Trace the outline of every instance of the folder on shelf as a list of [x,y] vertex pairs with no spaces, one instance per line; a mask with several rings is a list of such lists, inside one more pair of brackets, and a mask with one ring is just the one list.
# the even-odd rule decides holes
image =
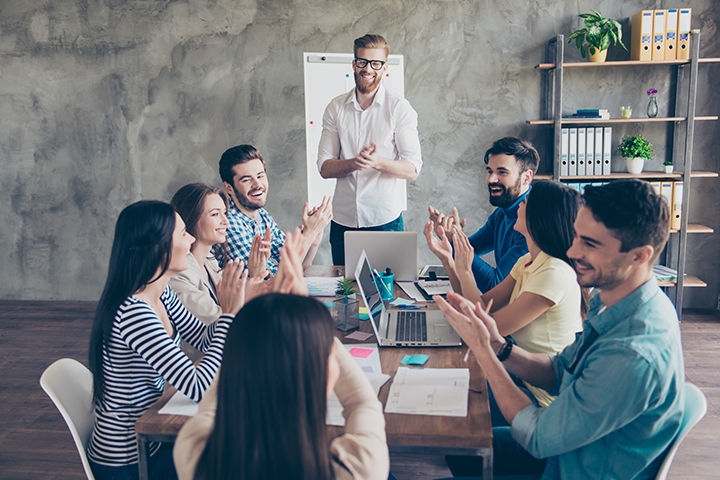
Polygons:
[[661,194],[662,183],[659,181],[651,181],[650,184],[653,188],[655,190],[656,194],[660,196]]
[[670,212],[670,226],[672,226],[672,216],[673,218],[672,212],[673,202],[672,204],[673,196],[673,181],[662,181],[661,184],[660,194],[666,202],[669,208]]
[[603,152],[602,148],[603,142],[603,127],[595,127],[595,154],[594,175],[603,175],[603,170],[602,166],[603,162]]
[[569,157],[568,176],[577,176],[577,137],[578,129],[574,127],[569,129]]
[[678,11],[677,8],[671,8],[667,10],[666,18],[665,41],[665,51],[664,60],[674,60],[678,57],[676,56],[677,44]]
[[671,223],[670,228],[675,230],[679,230],[681,225],[682,204],[683,190],[683,182],[673,182],[672,199],[671,219]]
[[585,161],[586,175],[594,175],[594,155],[595,149],[594,145],[595,135],[595,127],[587,127],[586,138],[586,157]]
[[560,176],[568,176],[569,149],[569,133],[568,128],[562,128],[561,135],[561,155]]
[[666,10],[660,9],[658,10],[654,10],[653,17],[652,57],[653,61],[665,60],[665,42]]
[[653,10],[642,10],[633,16],[631,22],[631,60],[651,61],[652,57],[652,43],[653,21]]
[[577,132],[577,175],[582,176],[586,174],[585,162],[586,156],[586,127],[578,127]]
[[610,175],[611,171],[611,147],[612,143],[611,139],[612,135],[612,127],[604,127],[603,132],[603,156],[602,171],[602,175]]
[[677,59],[690,59],[690,38],[691,16],[691,8],[680,8],[678,15],[678,21],[677,34],[678,38],[676,56]]

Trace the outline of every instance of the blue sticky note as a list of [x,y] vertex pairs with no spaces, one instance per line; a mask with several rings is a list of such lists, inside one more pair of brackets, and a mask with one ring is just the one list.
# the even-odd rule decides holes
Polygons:
[[406,299],[400,297],[396,297],[396,299],[389,303],[396,306],[401,306],[410,305],[414,303],[414,301]]
[[330,301],[323,302],[323,304],[328,308],[333,308],[334,306],[334,302]]
[[407,355],[402,359],[400,363],[404,365],[424,365],[427,361],[430,355],[422,354],[418,354],[416,355]]

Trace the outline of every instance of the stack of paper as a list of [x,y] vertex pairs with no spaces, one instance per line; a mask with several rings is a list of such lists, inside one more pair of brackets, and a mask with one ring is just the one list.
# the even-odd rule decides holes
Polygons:
[[305,280],[308,286],[308,292],[309,296],[329,296],[327,297],[335,296],[335,292],[338,287],[338,281],[343,277],[305,277]]

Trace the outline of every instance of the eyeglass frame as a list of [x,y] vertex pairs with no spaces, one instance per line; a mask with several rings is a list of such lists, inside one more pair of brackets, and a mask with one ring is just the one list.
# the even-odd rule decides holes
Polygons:
[[[375,60],[370,60],[363,58],[359,57],[355,57],[353,61],[355,65],[358,69],[364,69],[369,64],[373,70],[378,71],[382,69],[387,63],[387,61]],[[377,68],[376,69],[373,65],[374,62],[379,62],[381,65]],[[367,62],[362,66],[358,65],[359,60],[361,62]]]

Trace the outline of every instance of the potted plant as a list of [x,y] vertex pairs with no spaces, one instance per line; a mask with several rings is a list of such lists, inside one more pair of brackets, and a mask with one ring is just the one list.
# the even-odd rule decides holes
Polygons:
[[625,158],[628,172],[633,174],[637,174],[641,173],[644,165],[644,161],[652,158],[654,154],[651,143],[641,135],[627,135],[622,140],[618,148],[618,153]]
[[674,168],[672,160],[667,160],[663,163],[664,167],[664,172],[669,174],[673,172],[673,168]]
[[339,296],[348,297],[352,296],[356,293],[354,289],[354,280],[350,278],[344,277],[338,280],[335,293]]
[[336,328],[344,332],[347,332],[359,328],[359,302],[355,297],[354,280],[350,278],[345,277],[338,280],[337,287],[335,292],[338,298],[334,300],[331,310],[331,315],[335,322]]
[[584,19],[585,28],[577,30],[570,35],[568,39],[569,43],[575,40],[576,46],[580,49],[582,57],[586,58],[585,48],[590,56],[590,61],[597,62],[605,62],[607,51],[611,44],[617,45],[619,43],[627,51],[626,47],[622,41],[622,27],[620,23],[615,20],[603,17],[599,12],[593,10],[592,13],[588,13],[580,14],[579,17]]

